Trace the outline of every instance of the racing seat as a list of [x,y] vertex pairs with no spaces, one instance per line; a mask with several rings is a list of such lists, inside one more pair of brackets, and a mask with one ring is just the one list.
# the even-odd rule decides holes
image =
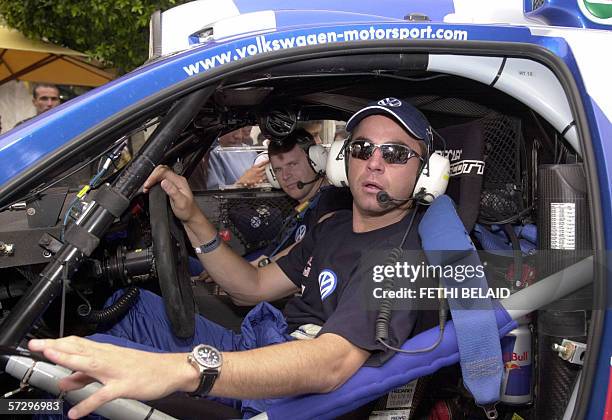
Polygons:
[[467,231],[471,232],[480,212],[480,198],[482,189],[485,164],[484,160],[485,138],[485,128],[484,123],[482,119],[462,124],[450,126],[437,130],[444,142],[439,139],[434,140],[435,152],[447,156],[451,164],[451,176],[445,193],[459,205],[457,211]]
[[[320,419],[335,418],[359,407],[417,378],[431,374],[443,367],[452,365],[459,362],[458,344],[453,322],[452,320],[446,326],[441,343],[430,352],[406,355],[398,352],[381,367],[362,367],[344,384],[335,391],[325,394],[315,394],[285,399],[269,408],[266,414],[269,419],[306,419],[315,418]],[[439,249],[450,249],[460,251],[471,251],[475,249],[466,232],[462,222],[452,205],[446,205],[438,225],[445,226],[445,234],[439,238],[445,245]],[[439,331],[437,327],[421,333],[405,342],[401,349],[412,350],[427,348],[438,339]],[[500,338],[515,328],[517,324],[501,306],[497,306],[494,311]],[[427,226],[420,225],[419,230],[424,229],[424,235],[437,227],[431,224]],[[440,208],[435,201],[431,208],[439,212]],[[446,197],[442,202],[450,202]]]

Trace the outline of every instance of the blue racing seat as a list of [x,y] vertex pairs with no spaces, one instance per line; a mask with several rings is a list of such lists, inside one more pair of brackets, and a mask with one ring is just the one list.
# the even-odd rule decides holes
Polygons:
[[[331,419],[351,411],[388,393],[392,390],[416,379],[434,373],[439,369],[459,362],[459,354],[456,336],[452,320],[447,324],[441,344],[430,352],[419,354],[396,354],[381,367],[362,367],[344,384],[335,391],[325,394],[313,394],[292,398],[285,399],[271,407],[267,412],[269,419],[283,420],[289,418],[296,420],[303,419]],[[402,348],[406,350],[428,347],[437,340],[439,333],[437,327],[426,331],[406,341]],[[501,338],[518,326],[500,305],[494,310]]]
[[[267,413],[268,419],[322,419],[333,418],[349,412],[387,393],[420,377],[431,374],[443,367],[452,365],[460,361],[456,332],[452,320],[446,326],[441,343],[429,353],[405,354],[397,353],[381,367],[362,367],[344,384],[335,391],[325,394],[315,394],[283,399],[268,409]],[[444,222],[436,226],[460,226],[461,229],[445,229],[443,237],[448,245],[447,249],[473,251],[474,247],[468,237],[454,208],[446,206],[444,212],[440,215],[440,206],[436,206],[436,217],[445,218]],[[416,350],[431,346],[439,338],[439,328],[435,327],[407,340],[401,348],[405,350]],[[501,338],[517,326],[500,304],[494,304],[495,318]],[[424,247],[429,246],[424,242]]]

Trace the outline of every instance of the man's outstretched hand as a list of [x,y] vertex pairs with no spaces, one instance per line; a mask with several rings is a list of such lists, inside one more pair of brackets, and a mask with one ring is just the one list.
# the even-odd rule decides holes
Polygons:
[[78,418],[88,414],[107,402],[120,397],[145,401],[158,399],[177,391],[195,391],[198,383],[198,373],[187,361],[187,355],[174,353],[152,353],[99,343],[86,339],[74,336],[60,339],[32,340],[27,344],[31,351],[42,352],[46,358],[76,372],[58,382],[60,389],[64,391],[79,389],[96,380],[104,386],[72,408],[68,414],[70,418]]

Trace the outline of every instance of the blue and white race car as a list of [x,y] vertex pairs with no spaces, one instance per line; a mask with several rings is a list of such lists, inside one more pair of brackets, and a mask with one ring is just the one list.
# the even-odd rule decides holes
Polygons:
[[[193,286],[186,271],[189,258],[167,215],[153,215],[141,185],[157,164],[166,164],[189,178],[218,137],[245,126],[258,126],[266,136],[284,136],[302,121],[326,120],[324,138],[334,159],[341,143],[333,142],[334,129],[370,100],[386,97],[405,98],[424,112],[441,138],[435,149],[451,161],[451,179],[447,193],[456,201],[460,215],[487,264],[489,281],[506,286],[513,295],[501,303],[519,324],[502,342],[505,378],[496,413],[505,418],[599,418],[612,415],[612,331],[610,253],[612,243],[612,91],[610,87],[612,4],[609,0],[520,1],[440,0],[345,2],[337,0],[197,0],[151,17],[151,60],[132,72],[27,122],[0,136],[0,335],[3,393],[24,382],[47,392],[56,392],[55,378],[66,374],[59,368],[39,362],[33,369],[20,345],[29,337],[55,337],[64,333],[87,335],[93,325],[116,315],[94,310],[116,289],[129,286],[159,288],[168,301],[185,298],[179,289]],[[460,360],[455,348],[421,361],[431,370],[406,367],[407,377],[393,371],[358,372],[356,378],[330,394],[285,400],[265,415],[271,418],[333,418],[347,413],[378,418],[417,418],[442,412],[467,419],[494,414],[477,408],[452,371],[435,372]],[[196,190],[197,200],[233,238],[229,244],[244,253],[263,245],[267,237],[254,238],[230,214],[231,206],[252,200],[267,207],[257,216],[283,218],[283,194],[263,184],[254,189]],[[114,401],[100,412],[107,417],[134,418],[150,414],[147,405],[133,401]],[[155,264],[162,259],[152,242],[163,243],[173,265]],[[238,414],[209,407],[214,416],[230,419]],[[178,309],[174,315],[179,321],[194,314]],[[194,293],[214,293],[210,287],[195,286]],[[84,394],[66,396],[72,402],[84,398]],[[75,225],[81,233],[64,236]]]

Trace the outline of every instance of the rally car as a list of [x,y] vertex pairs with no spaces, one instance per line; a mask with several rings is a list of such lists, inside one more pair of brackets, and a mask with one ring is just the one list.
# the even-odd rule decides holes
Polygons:
[[[198,0],[152,16],[150,61],[141,68],[17,127],[0,137],[0,296],[3,393],[19,386],[19,380],[53,393],[55,382],[36,379],[20,346],[28,337],[55,337],[67,333],[85,335],[122,315],[140,286],[160,291],[168,305],[178,335],[184,333],[194,315],[193,293],[214,293],[213,287],[192,284],[187,245],[162,196],[141,194],[142,183],[157,164],[165,164],[189,178],[218,137],[243,126],[258,126],[265,135],[283,137],[301,121],[318,120],[341,122],[368,102],[385,97],[407,98],[429,118],[436,132],[435,150],[451,161],[451,178],[447,192],[455,200],[461,219],[487,263],[489,281],[504,285],[521,299],[543,279],[563,280],[569,287],[557,301],[514,306],[508,313],[521,319],[504,350],[505,383],[496,412],[509,418],[601,418],[605,411],[612,349],[612,326],[608,314],[610,274],[606,264],[612,240],[612,147],[612,98],[606,73],[612,63],[605,46],[611,43],[612,4],[603,0],[504,2],[449,0],[406,2],[274,1]],[[291,412],[305,418],[337,416],[363,406],[359,416],[416,417],[442,411],[466,417],[493,415],[476,408],[459,379],[428,372],[429,388],[378,389],[349,403],[331,394],[326,404],[306,404],[309,410]],[[241,254],[258,249],[275,234],[256,230],[261,225],[277,227],[293,206],[279,191],[263,184],[257,188],[196,191],[198,202],[226,234],[226,238]],[[108,417],[125,418],[149,411],[137,402],[101,412]],[[116,288],[130,287],[122,307],[101,310],[102,303]],[[243,204],[252,228],[245,231],[229,210]],[[340,147],[327,135],[330,159],[338,158]],[[521,373],[515,390],[509,385]],[[283,410],[267,414],[279,419]],[[215,413],[230,418],[237,413]]]

